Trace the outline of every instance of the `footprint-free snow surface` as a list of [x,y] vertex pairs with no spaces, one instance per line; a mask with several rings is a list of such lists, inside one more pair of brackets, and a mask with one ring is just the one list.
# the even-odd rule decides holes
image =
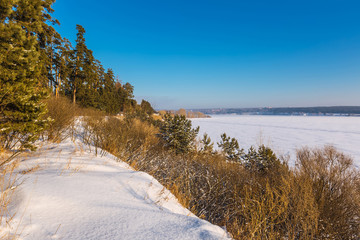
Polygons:
[[128,165],[122,162],[117,162],[112,155],[98,156],[86,146],[68,140],[62,143],[44,146],[34,155],[23,157],[20,167],[23,172],[20,176],[19,182],[23,182],[16,188],[14,205],[11,210],[16,212],[15,218],[12,223],[10,231],[21,239],[62,239],[66,240],[115,239],[192,239],[228,239],[226,232],[221,228],[198,218],[180,205],[175,197],[157,181],[146,173],[132,170]]
[[247,149],[251,146],[262,144],[269,146],[278,154],[284,154],[291,156],[290,164],[294,166],[296,150],[304,146],[313,147],[321,147],[325,145],[332,145],[347,154],[353,157],[355,166],[360,167],[360,117],[321,116],[261,116],[246,115],[242,116],[236,115],[213,115],[212,118],[196,119],[192,120],[194,126],[200,126],[200,131],[199,136],[206,132],[214,142],[219,142],[221,134],[225,132],[229,136],[237,138],[241,147]]

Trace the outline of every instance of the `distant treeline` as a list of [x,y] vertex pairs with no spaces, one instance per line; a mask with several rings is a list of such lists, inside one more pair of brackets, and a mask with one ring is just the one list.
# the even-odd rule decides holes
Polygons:
[[271,107],[263,108],[223,108],[203,109],[199,109],[193,110],[201,112],[205,114],[236,114],[243,115],[241,114],[258,115],[360,115],[360,106],[332,106],[330,107],[298,107],[292,108],[294,107],[282,108],[269,108]]
[[185,116],[187,118],[209,118],[211,117],[207,115],[202,112],[198,111],[186,110],[182,108],[178,110],[162,110],[158,111],[159,114],[163,116],[167,113],[173,116],[176,115]]

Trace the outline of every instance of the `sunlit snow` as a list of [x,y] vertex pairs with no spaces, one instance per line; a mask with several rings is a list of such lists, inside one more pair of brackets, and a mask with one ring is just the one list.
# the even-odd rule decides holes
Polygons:
[[45,145],[37,152],[29,157],[24,156],[20,166],[22,172],[31,172],[24,175],[20,175],[11,213],[16,213],[8,231],[20,239],[31,239],[35,240],[44,239],[88,240],[111,239],[190,239],[228,239],[227,234],[223,229],[195,216],[191,212],[180,205],[175,197],[156,180],[146,173],[135,171],[124,162],[116,162],[115,157],[109,154],[105,156],[96,156],[93,150],[78,141],[74,142],[68,140],[59,144]]

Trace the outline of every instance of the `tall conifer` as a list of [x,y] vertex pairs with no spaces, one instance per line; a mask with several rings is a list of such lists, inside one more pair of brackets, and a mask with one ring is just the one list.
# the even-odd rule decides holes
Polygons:
[[[0,24],[0,147],[8,149],[18,148],[19,150],[28,149],[34,149],[32,142],[37,139],[38,135],[43,129],[48,120],[41,120],[42,115],[45,113],[45,107],[40,101],[47,95],[47,91],[43,88],[39,82],[41,71],[39,65],[41,53],[37,47],[38,46],[37,37],[28,30],[28,24],[13,17],[20,10],[17,4],[22,1],[10,1],[6,0],[1,2],[0,8],[1,13]],[[25,4],[20,11],[33,10],[29,5],[29,9],[25,9]]]

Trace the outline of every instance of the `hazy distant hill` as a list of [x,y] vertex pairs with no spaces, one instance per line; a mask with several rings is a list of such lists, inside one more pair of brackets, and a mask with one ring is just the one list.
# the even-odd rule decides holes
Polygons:
[[330,107],[303,107],[273,108],[269,107],[263,108],[221,108],[199,109],[193,109],[194,111],[198,111],[207,114],[232,114],[247,115],[245,114],[254,115],[333,115],[360,116],[360,106],[334,106]]

